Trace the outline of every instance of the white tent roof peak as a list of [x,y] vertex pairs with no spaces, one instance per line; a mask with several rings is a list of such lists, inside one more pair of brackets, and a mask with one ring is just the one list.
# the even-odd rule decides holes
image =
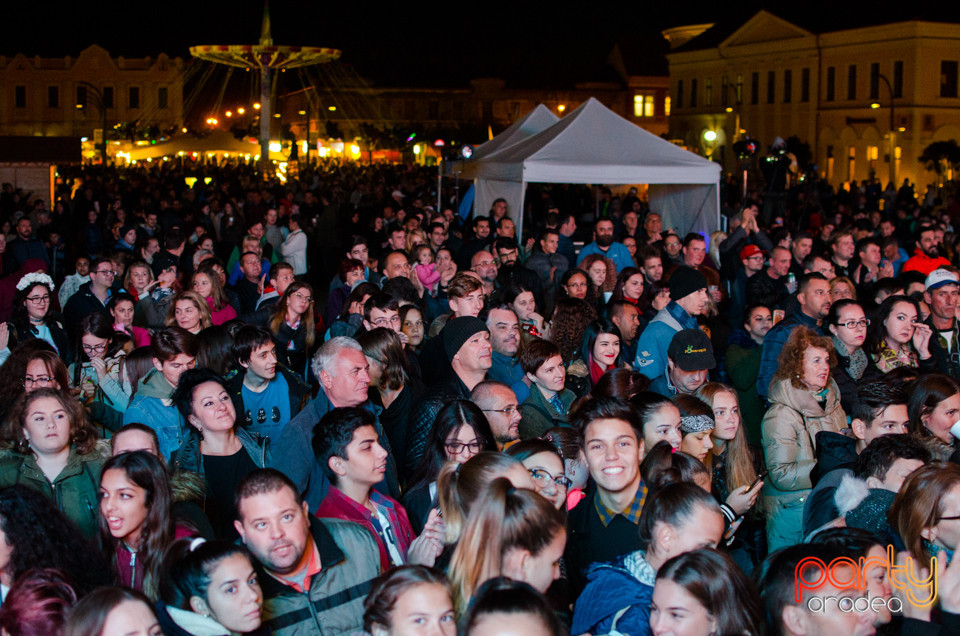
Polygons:
[[489,141],[479,145],[474,150],[473,159],[484,157],[525,139],[554,125],[559,121],[559,117],[543,104],[539,104],[536,108],[519,119],[498,135]]

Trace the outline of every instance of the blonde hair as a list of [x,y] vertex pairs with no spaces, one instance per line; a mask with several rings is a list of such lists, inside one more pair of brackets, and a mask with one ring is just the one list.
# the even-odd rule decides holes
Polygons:
[[[755,471],[744,431],[742,414],[738,415],[740,422],[734,438],[725,444],[726,451],[725,472],[724,478],[728,489],[731,491],[741,486],[748,486],[752,484],[755,478]],[[715,397],[723,392],[732,395],[739,413],[739,398],[734,388],[718,382],[709,382],[698,389],[694,395],[713,409]],[[714,454],[719,454],[722,450],[715,444],[713,450]]]
[[462,464],[447,462],[440,471],[437,481],[438,500],[445,527],[445,544],[452,544],[457,542],[465,525],[472,504],[477,501],[488,485],[495,479],[502,476],[513,466],[524,467],[519,460],[501,453],[486,451],[478,454]]
[[515,488],[508,479],[502,477],[493,480],[470,511],[464,532],[453,554],[449,567],[455,607],[460,615],[464,613],[476,589],[486,581],[502,574],[504,557],[512,549],[526,550],[533,556],[537,555],[565,530],[564,515],[536,492]]
[[207,301],[197,293],[192,291],[181,291],[175,295],[169,307],[166,319],[164,324],[168,327],[179,326],[176,320],[175,314],[177,302],[186,301],[193,303],[200,315],[200,326],[201,330],[212,326],[211,310]]

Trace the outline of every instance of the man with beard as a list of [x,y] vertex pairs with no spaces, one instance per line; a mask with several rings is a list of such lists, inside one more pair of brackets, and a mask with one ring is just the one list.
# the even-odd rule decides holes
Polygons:
[[481,279],[483,295],[489,297],[496,287],[498,268],[497,264],[493,256],[489,251],[482,250],[475,253],[470,260],[470,269]]
[[594,229],[594,242],[587,245],[580,251],[578,258],[578,264],[591,254],[599,254],[608,258],[614,262],[618,274],[626,267],[635,265],[633,259],[625,245],[614,241],[614,223],[608,219],[601,219],[596,222]]
[[499,266],[496,281],[496,288],[505,289],[518,285],[528,289],[533,293],[538,308],[544,308],[542,287],[537,274],[523,265],[519,259],[519,246],[515,239],[510,237],[498,237],[494,242],[493,246]]
[[490,379],[506,384],[512,389],[520,402],[524,401],[529,393],[529,384],[525,379],[525,375],[519,364],[518,355],[521,337],[518,318],[512,309],[505,304],[491,308],[487,315],[486,323],[491,335],[492,355],[493,363],[487,375]]
[[941,267],[950,266],[950,262],[939,254],[936,236],[936,229],[932,226],[924,226],[919,230],[914,254],[903,266],[903,272],[918,271],[926,275]]

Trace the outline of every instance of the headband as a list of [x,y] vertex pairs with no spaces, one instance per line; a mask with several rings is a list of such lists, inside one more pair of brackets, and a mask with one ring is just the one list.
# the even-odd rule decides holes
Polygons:
[[685,433],[698,433],[708,431],[715,428],[715,421],[704,415],[694,415],[681,417],[681,430]]

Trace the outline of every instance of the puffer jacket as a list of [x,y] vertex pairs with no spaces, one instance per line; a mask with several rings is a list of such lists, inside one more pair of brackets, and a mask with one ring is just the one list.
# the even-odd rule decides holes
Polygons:
[[789,380],[778,380],[771,385],[769,396],[771,404],[762,421],[762,436],[766,466],[770,471],[767,485],[781,493],[809,490],[812,486],[810,473],[816,463],[815,450],[815,435],[821,431],[838,432],[847,427],[847,418],[840,403],[837,385],[831,377],[825,405],[821,406],[810,391],[793,388]]
[[426,450],[433,427],[438,413],[449,401],[460,399],[468,400],[470,396],[470,391],[455,372],[446,382],[428,389],[421,396],[419,404],[413,412],[407,431],[406,456],[402,458],[397,458],[398,463],[405,468],[405,475],[408,479],[417,468]]
[[109,456],[109,445],[102,440],[92,452],[80,455],[75,448],[71,447],[66,466],[51,484],[39,467],[33,453],[23,454],[13,451],[3,451],[0,455],[0,487],[21,484],[33,488],[49,497],[64,514],[76,523],[86,538],[93,538],[99,530],[100,473],[103,464]]
[[263,624],[277,636],[295,636],[321,634],[328,636],[337,636],[363,632],[363,603],[380,571],[380,558],[376,543],[367,530],[358,524],[340,520],[310,518],[311,533],[318,550],[323,567],[319,574],[311,578],[308,593],[302,593],[264,572],[260,563],[255,565],[263,594]]

